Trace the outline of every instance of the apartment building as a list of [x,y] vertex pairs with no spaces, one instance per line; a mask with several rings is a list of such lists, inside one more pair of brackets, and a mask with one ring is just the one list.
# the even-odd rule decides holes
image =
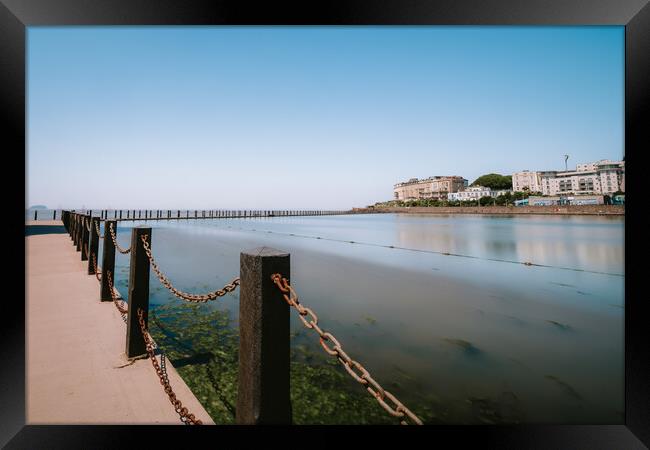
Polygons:
[[556,171],[540,172],[541,184],[541,191],[544,195],[575,194],[579,195],[598,194],[611,194],[618,191],[624,191],[624,161],[601,160],[593,163],[583,164],[577,165],[576,171]]
[[458,192],[466,187],[469,181],[459,176],[433,176],[425,179],[412,178],[405,182],[401,182],[394,185],[394,200],[427,199],[445,199],[448,193]]
[[528,188],[529,192],[542,192],[541,176],[541,172],[525,170],[521,172],[517,172],[512,175],[512,185],[513,191],[523,192],[524,188]]

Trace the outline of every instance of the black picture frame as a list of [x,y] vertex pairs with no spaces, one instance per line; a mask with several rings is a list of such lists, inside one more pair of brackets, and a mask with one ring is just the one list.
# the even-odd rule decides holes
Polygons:
[[[640,282],[642,274],[635,262],[643,260],[640,229],[641,219],[641,160],[648,133],[642,117],[644,106],[650,104],[647,85],[650,78],[650,7],[647,0],[531,0],[447,0],[434,2],[423,0],[369,0],[304,2],[298,3],[272,2],[252,4],[246,1],[191,0],[116,0],[112,1],[56,0],[0,0],[0,83],[6,155],[9,148],[15,157],[11,171],[25,174],[26,136],[25,126],[26,100],[25,68],[26,26],[46,25],[364,25],[625,25],[625,145],[627,196],[625,236],[625,262],[627,268],[625,287],[625,425],[486,426],[366,428],[362,430],[382,439],[389,433],[407,445],[425,437],[433,446],[445,440],[455,447],[468,445],[492,448],[601,448],[624,449],[650,447],[650,347],[644,335],[645,322],[650,318],[648,303]],[[8,448],[116,448],[132,445],[133,438],[144,437],[152,444],[170,444],[176,441],[190,445],[195,438],[208,439],[218,446],[227,430],[240,444],[250,439],[265,438],[269,433],[288,432],[300,442],[322,435],[335,444],[339,432],[357,431],[357,427],[303,427],[283,428],[261,427],[252,430],[246,427],[86,426],[25,426],[25,314],[20,287],[18,293],[4,298],[0,348],[0,443]],[[18,234],[23,228],[24,201],[11,194],[12,208],[5,217],[6,230]],[[15,236],[11,242],[18,247],[12,257],[12,267],[17,271],[25,267],[19,256],[25,253]],[[6,193],[16,192],[16,184],[3,178]]]

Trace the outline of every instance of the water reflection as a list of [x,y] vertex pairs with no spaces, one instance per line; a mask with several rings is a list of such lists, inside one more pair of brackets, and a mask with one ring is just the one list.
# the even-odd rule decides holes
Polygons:
[[589,217],[525,217],[437,215],[433,217],[423,216],[396,217],[395,224],[398,246],[462,254],[479,257],[532,262],[545,265],[553,265],[599,271],[622,273],[624,219],[620,217],[593,216]]

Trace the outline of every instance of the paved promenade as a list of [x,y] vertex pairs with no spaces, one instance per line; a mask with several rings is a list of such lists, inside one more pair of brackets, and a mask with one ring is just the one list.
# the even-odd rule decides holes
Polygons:
[[[31,424],[182,424],[162,387],[149,359],[137,360],[133,365],[117,368],[128,362],[124,354],[126,326],[113,303],[99,301],[99,284],[94,275],[87,275],[87,262],[82,262],[68,234],[38,234],[26,237],[26,423]],[[209,416],[167,360],[167,370],[171,386],[185,407],[205,424],[214,424]]]

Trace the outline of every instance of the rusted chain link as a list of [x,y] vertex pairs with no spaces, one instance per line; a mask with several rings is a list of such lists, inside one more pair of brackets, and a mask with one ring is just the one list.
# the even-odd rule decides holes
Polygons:
[[[305,327],[316,331],[320,338],[320,343],[326,353],[336,357],[351,377],[364,386],[367,390],[388,413],[395,417],[402,419],[401,424],[408,425],[407,418],[417,425],[423,425],[421,420],[389,392],[384,389],[371,377],[369,372],[358,362],[349,357],[343,350],[341,345],[331,333],[323,331],[318,325],[318,317],[311,309],[302,305],[297,294],[285,278],[276,273],[272,275],[272,280],[282,292],[286,302],[298,311],[299,317]],[[329,347],[325,342],[332,341],[333,346]],[[390,406],[386,401],[387,398],[395,407]],[[309,321],[304,319],[309,314]]]
[[128,310],[128,308],[124,307],[125,303],[121,298],[121,304],[118,303],[118,299],[115,293],[115,289],[114,289],[111,271],[107,271],[106,274],[108,278],[108,281],[109,287],[113,301],[115,305],[118,310],[123,316],[127,314]]
[[165,275],[161,273],[153,257],[148,243],[146,239],[147,235],[141,235],[141,238],[145,252],[150,261],[151,267],[158,277],[161,283],[177,297],[183,300],[197,303],[201,303],[213,300],[235,290],[240,283],[239,277],[234,278],[229,284],[227,284],[221,289],[201,295],[187,293],[179,290],[174,287]]
[[141,331],[144,340],[147,353],[164,389],[165,392],[168,396],[170,401],[174,407],[176,412],[180,416],[180,420],[187,425],[202,425],[202,421],[198,419],[183,406],[181,401],[176,398],[176,395],[173,391],[168,379],[159,364],[154,353],[154,344],[148,333],[144,320],[144,311],[140,308],[138,308],[137,313]]
[[109,231],[113,242],[115,247],[119,252],[123,254],[127,254],[131,252],[131,248],[126,249],[122,249],[117,242],[116,236],[111,222],[109,225]]
[[95,275],[97,279],[97,280],[101,282],[101,277],[97,267],[97,261],[96,254],[93,254],[92,256],[94,269]]
[[89,233],[92,232],[91,223],[90,223],[91,221],[87,219],[83,219],[86,224],[85,223],[86,228]]
[[100,232],[99,222],[95,222],[95,229],[97,234],[99,238],[99,239],[103,239],[105,237],[101,235]]

